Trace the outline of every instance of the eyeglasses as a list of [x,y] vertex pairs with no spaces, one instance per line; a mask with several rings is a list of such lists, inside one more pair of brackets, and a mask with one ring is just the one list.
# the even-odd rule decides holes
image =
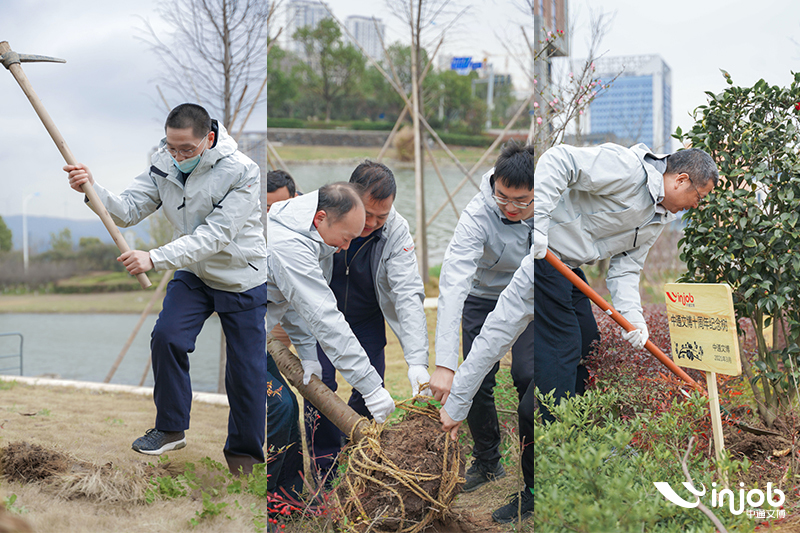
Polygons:
[[173,148],[169,148],[165,145],[161,147],[161,151],[169,153],[172,157],[176,157],[178,155],[185,157],[191,157],[197,150],[202,143],[207,140],[207,136],[191,149],[184,149],[178,150]]
[[697,204],[701,203],[705,200],[705,196],[701,195],[696,186],[691,178],[691,177],[688,178],[694,190],[697,197]]
[[498,205],[504,206],[510,203],[513,206],[518,209],[524,209],[528,207],[533,204],[534,200],[533,199],[527,203],[522,203],[515,201],[507,200],[509,199],[499,197],[493,194],[492,197]]

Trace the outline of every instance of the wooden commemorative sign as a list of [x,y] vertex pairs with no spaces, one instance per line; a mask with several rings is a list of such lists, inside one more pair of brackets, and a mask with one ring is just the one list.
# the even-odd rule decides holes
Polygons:
[[736,318],[733,306],[731,288],[726,284],[697,284],[673,283],[665,285],[667,311],[672,348],[673,361],[680,366],[702,370],[705,372],[708,391],[709,405],[717,460],[721,458],[724,444],[717,386],[716,374],[741,375],[741,364],[736,324]]
[[665,285],[666,301],[673,361],[680,366],[734,376],[741,374],[741,364],[731,288],[726,284],[708,284],[673,283]]

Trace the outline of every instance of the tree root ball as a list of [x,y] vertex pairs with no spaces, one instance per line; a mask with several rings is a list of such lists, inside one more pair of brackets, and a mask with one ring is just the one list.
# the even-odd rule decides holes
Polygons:
[[465,462],[462,444],[450,440],[449,435],[441,431],[437,409],[431,405],[419,410],[412,405],[402,421],[385,429],[377,436],[369,436],[346,450],[344,458],[347,468],[337,488],[337,494],[350,524],[359,524],[374,531],[396,531],[406,533],[416,533],[432,526],[447,524],[455,519],[449,510],[464,481]]

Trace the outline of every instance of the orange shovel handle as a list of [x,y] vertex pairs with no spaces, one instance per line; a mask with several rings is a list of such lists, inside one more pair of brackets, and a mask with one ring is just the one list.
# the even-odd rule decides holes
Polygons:
[[[630,332],[636,328],[607,302],[584,281],[550,251],[548,250],[545,257],[546,260],[588,297],[608,315],[612,318],[626,331]],[[696,389],[701,392],[705,392],[703,388],[659,349],[652,341],[648,340],[644,347],[649,351],[672,372],[678,377]]]

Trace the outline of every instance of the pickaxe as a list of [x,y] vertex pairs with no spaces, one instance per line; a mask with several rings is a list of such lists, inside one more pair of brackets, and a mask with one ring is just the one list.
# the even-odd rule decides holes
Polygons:
[[[65,60],[46,56],[22,54],[12,51],[7,41],[1,41],[0,46],[0,61],[6,69],[10,71],[29,100],[68,165],[74,165],[78,163],[58,129],[31,85],[21,66],[22,62],[50,62],[65,63]],[[131,250],[91,184],[87,182],[82,185],[82,189],[88,199],[92,208],[100,218],[120,251],[124,253]],[[146,274],[142,273],[136,276],[142,288],[148,288],[151,284]]]

